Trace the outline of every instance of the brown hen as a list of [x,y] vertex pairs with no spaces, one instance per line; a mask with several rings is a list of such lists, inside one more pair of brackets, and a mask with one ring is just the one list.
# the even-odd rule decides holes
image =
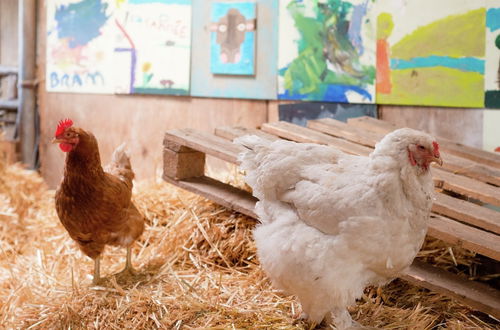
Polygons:
[[131,261],[131,246],[136,239],[140,237],[144,229],[144,218],[131,200],[134,174],[131,168],[130,160],[123,144],[114,151],[111,163],[104,170],[101,164],[97,140],[93,134],[80,128],[74,127],[72,120],[66,119],[58,124],[53,143],[58,143],[62,151],[67,153],[65,162],[64,175],[61,183],[56,192],[55,200],[58,217],[70,236],[85,254],[95,261],[93,284],[97,284],[100,280],[100,258],[105,246],[110,245],[126,247],[127,251],[126,266],[123,272],[133,273]]

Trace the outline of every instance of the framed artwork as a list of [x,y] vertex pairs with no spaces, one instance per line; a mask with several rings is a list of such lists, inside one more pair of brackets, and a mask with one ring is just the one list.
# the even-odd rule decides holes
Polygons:
[[210,56],[211,72],[215,74],[254,75],[255,71],[256,17],[256,2],[216,2],[212,4],[212,11],[210,28],[211,34]]

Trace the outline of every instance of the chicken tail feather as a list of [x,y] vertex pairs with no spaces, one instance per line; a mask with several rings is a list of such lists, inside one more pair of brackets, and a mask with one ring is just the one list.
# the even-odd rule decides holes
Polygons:
[[118,177],[132,186],[132,181],[134,177],[134,173],[131,166],[130,158],[129,153],[126,146],[126,143],[123,143],[115,149],[113,153],[111,163],[107,166],[106,171],[109,173],[114,175]]

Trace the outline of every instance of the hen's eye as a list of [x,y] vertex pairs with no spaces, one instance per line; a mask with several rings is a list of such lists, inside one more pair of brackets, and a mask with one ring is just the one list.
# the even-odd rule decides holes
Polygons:
[[418,145],[418,149],[423,150],[425,150],[425,147],[421,145]]
[[67,138],[71,137],[71,133],[67,132],[64,133],[66,134],[64,134],[66,138]]

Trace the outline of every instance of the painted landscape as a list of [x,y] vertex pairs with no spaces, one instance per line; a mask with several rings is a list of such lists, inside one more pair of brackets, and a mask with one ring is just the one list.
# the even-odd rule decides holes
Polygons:
[[279,99],[347,102],[374,103],[375,99],[375,25],[369,14],[370,6],[374,3],[370,0],[348,1],[341,0],[315,1],[307,1],[289,0],[280,2],[280,27],[279,68]]
[[486,10],[481,6],[482,1],[465,1],[445,0],[437,2],[433,0],[408,1],[402,6],[397,6],[394,1],[377,17],[377,103],[386,104],[399,104],[467,107],[484,107],[485,41],[485,24]]

